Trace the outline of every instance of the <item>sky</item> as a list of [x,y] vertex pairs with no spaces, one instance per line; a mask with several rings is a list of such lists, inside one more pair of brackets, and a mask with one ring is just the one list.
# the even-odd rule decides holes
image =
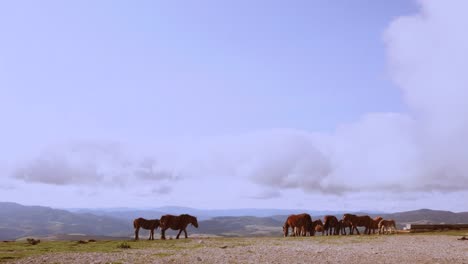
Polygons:
[[0,138],[0,201],[65,208],[135,207],[144,208],[174,205],[207,209],[262,208],[402,211],[422,208],[468,211],[468,149],[462,145],[468,140],[467,78],[464,70],[468,65],[468,38],[464,32],[468,22],[462,11],[468,7],[466,0],[409,0],[225,1],[19,1],[0,1],[0,119],[2,123]]

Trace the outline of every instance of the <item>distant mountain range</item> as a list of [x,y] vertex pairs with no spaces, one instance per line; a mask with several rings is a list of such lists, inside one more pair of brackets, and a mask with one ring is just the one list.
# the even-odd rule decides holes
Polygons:
[[[39,206],[24,206],[16,203],[0,202],[0,240],[12,240],[30,236],[41,237],[80,237],[78,235],[124,237],[133,237],[132,219],[139,217],[154,219],[164,214],[177,214],[187,213],[197,216],[199,220],[199,229],[189,227],[189,234],[201,234],[227,236],[281,236],[282,224],[289,214],[307,212],[315,219],[322,218],[326,214],[332,214],[340,218],[343,212],[293,210],[259,209],[211,210],[204,210],[180,207],[164,207],[152,209],[138,210],[126,208],[102,209],[73,209],[65,210]],[[410,223],[445,223],[449,224],[462,223],[468,223],[468,212],[457,213],[424,209],[419,210],[395,213],[378,213],[374,212],[366,213],[372,216],[380,215],[387,219],[395,219],[400,227]],[[143,238],[146,233],[140,234]],[[361,212],[356,214],[365,214]]]
[[[165,214],[172,214],[176,215],[185,213],[197,216],[198,220],[207,220],[216,217],[233,216],[237,217],[242,216],[267,217],[278,215],[288,215],[300,212],[304,212],[312,215],[343,214],[343,212],[337,211],[320,211],[296,209],[196,209],[187,207],[167,206],[163,207],[145,209],[119,208],[109,208],[97,209],[79,208],[65,209],[75,213],[89,213],[99,215],[114,217],[126,220],[131,220],[135,218],[135,216],[140,216],[146,218],[158,218]],[[376,212],[367,212],[372,213]]]

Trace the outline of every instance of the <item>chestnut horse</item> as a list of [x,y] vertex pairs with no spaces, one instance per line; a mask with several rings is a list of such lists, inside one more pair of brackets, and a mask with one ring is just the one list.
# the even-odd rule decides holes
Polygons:
[[359,216],[352,214],[344,214],[343,217],[343,221],[348,223],[351,224],[352,228],[351,227],[350,234],[352,235],[354,230],[356,230],[357,234],[360,235],[359,231],[357,227],[365,227],[364,235],[365,234],[370,234],[370,232],[372,220],[368,215],[363,216]]
[[374,217],[376,218],[372,219],[371,226],[372,233],[375,234],[375,230],[378,229],[378,225],[379,223],[383,218],[379,216],[380,217]]
[[170,215],[169,214],[161,217],[160,221],[161,235],[161,239],[166,239],[165,236],[165,231],[170,228],[170,229],[175,230],[179,230],[179,232],[176,237],[176,239],[180,239],[178,238],[183,230],[185,234],[185,238],[188,238],[186,229],[188,225],[188,224],[192,224],[194,227],[198,228],[198,222],[196,217],[187,214],[183,214],[178,216]]
[[338,226],[338,219],[334,216],[330,215],[326,215],[324,218],[324,229],[327,236],[329,235],[338,234],[337,230]]
[[135,231],[135,240],[138,240],[139,238],[139,229],[141,228],[145,229],[150,230],[150,235],[149,240],[154,240],[154,230],[158,228],[160,224],[160,220],[157,219],[149,220],[142,218],[136,218],[138,219],[134,219],[133,223]]
[[324,226],[323,222],[319,219],[317,220],[313,221],[312,225],[314,232],[314,233],[319,232],[323,233],[322,234],[323,237],[325,230],[324,231]]
[[313,233],[312,226],[312,219],[310,215],[305,213],[301,214],[295,215],[289,215],[283,226],[283,233],[286,238],[288,236],[289,228],[291,228],[293,233],[293,236],[297,236],[301,235],[305,236],[308,231],[312,237]]
[[[379,233],[380,234],[384,234],[387,232],[391,233],[393,231],[397,232],[396,231],[396,225],[394,220],[390,219],[391,220],[381,220],[378,225]],[[390,229],[390,231],[387,230]],[[385,233],[384,231],[385,228]]]

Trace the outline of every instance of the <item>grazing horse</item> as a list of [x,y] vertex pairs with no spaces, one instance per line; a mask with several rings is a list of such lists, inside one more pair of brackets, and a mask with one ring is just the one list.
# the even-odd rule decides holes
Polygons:
[[324,225],[323,222],[319,219],[314,221],[313,221],[312,225],[314,232],[321,232],[323,237],[325,231],[324,229]]
[[[393,231],[397,232],[396,231],[396,224],[394,220],[390,219],[391,220],[381,220],[378,225],[379,233],[380,234],[385,234],[386,231],[387,232],[391,233]],[[390,229],[390,231],[387,230]],[[385,232],[384,231],[385,229]]]
[[301,235],[305,236],[308,231],[312,237],[313,233],[312,226],[312,219],[310,215],[305,213],[301,214],[295,215],[289,215],[283,226],[283,233],[286,238],[288,236],[289,228],[291,228],[293,233],[293,236],[297,236]]
[[350,231],[351,236],[352,235],[354,230],[356,230],[357,234],[360,235],[359,231],[357,227],[365,227],[364,235],[365,234],[370,234],[370,231],[372,219],[367,215],[363,216],[359,216],[352,214],[344,214],[343,216],[343,220],[344,222],[348,222],[350,223],[352,227]]
[[149,220],[142,218],[136,218],[138,219],[134,219],[133,223],[135,231],[135,240],[138,240],[139,238],[139,229],[141,228],[145,229],[150,230],[150,235],[149,240],[154,240],[154,230],[158,228],[160,224],[160,220],[157,219]]
[[180,239],[178,238],[183,230],[185,234],[185,238],[188,238],[186,229],[188,225],[188,224],[192,224],[194,227],[198,228],[198,222],[196,217],[187,214],[183,214],[178,216],[170,215],[169,214],[161,217],[160,221],[161,235],[161,239],[166,239],[165,235],[165,231],[170,228],[170,229],[175,230],[179,230],[179,232],[176,237],[176,239]]
[[337,229],[338,221],[336,217],[331,215],[326,215],[324,218],[324,229],[327,236],[330,235],[337,234]]
[[379,216],[377,218],[376,216],[373,220],[372,218],[371,227],[372,233],[375,234],[375,230],[378,229],[378,225],[379,223],[383,218]]

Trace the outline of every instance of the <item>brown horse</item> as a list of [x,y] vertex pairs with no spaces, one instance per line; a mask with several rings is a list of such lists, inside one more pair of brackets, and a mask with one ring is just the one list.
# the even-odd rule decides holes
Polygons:
[[317,220],[313,221],[312,225],[314,232],[314,233],[319,232],[323,233],[322,234],[323,237],[325,230],[324,231],[324,226],[323,222],[319,219]]
[[330,215],[326,215],[324,218],[324,229],[327,236],[330,235],[337,234],[338,220],[335,216]]
[[338,228],[339,234],[343,235],[347,235],[346,231],[346,227],[348,227],[351,233],[351,228],[352,228],[351,224],[349,222],[345,222],[345,221],[341,219],[341,220],[338,221]]
[[365,227],[364,235],[365,234],[370,234],[370,231],[372,219],[367,215],[363,216],[359,216],[352,214],[344,214],[343,216],[343,220],[344,222],[348,222],[352,227],[350,231],[351,236],[352,235],[354,230],[356,230],[356,231],[359,236],[359,231],[357,227]]
[[142,218],[136,218],[138,219],[134,219],[133,223],[135,231],[135,240],[138,240],[139,238],[139,229],[141,228],[145,229],[150,230],[150,235],[149,240],[154,240],[154,230],[158,228],[160,224],[160,220],[157,219],[149,220]]
[[375,234],[375,230],[378,229],[378,225],[381,220],[383,219],[382,217],[378,216],[379,217],[374,217],[376,218],[372,219],[371,226],[372,233]]
[[313,237],[314,231],[312,228],[312,217],[308,214],[302,214],[304,215],[303,220],[301,231],[301,235],[303,236],[307,236],[307,232],[309,232],[309,235]]
[[[381,220],[378,225],[379,233],[380,234],[384,234],[388,232],[390,233],[393,231],[397,232],[396,231],[396,224],[394,220],[390,219],[391,220]],[[390,231],[387,230],[390,229]]]
[[185,238],[188,238],[186,229],[188,225],[188,224],[192,224],[194,227],[198,228],[198,222],[196,217],[187,214],[183,214],[178,216],[170,215],[165,215],[161,217],[160,221],[161,235],[161,239],[166,239],[165,236],[165,231],[170,228],[170,229],[175,230],[179,230],[179,232],[176,237],[176,239],[180,239],[178,238],[183,230],[185,234]]
[[312,226],[312,219],[310,215],[305,213],[301,214],[295,215],[289,215],[283,226],[283,233],[286,238],[288,236],[289,228],[291,228],[293,233],[293,236],[297,236],[301,235],[305,236],[308,231],[312,237],[313,233]]

